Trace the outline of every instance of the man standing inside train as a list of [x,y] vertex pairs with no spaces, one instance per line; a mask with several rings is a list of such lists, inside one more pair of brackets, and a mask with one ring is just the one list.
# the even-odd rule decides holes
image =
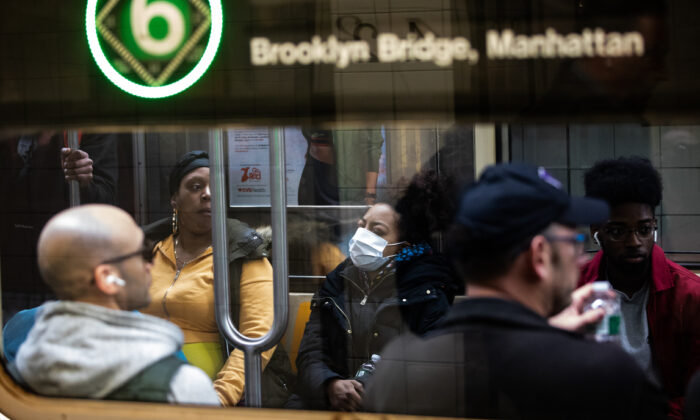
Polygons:
[[651,380],[661,385],[670,399],[669,419],[681,419],[683,415],[683,396],[690,377],[700,366],[700,277],[668,259],[657,244],[657,222],[655,210],[662,200],[662,184],[660,175],[647,159],[635,157],[599,161],[585,173],[585,196],[606,200],[611,207],[610,218],[604,223],[591,225],[591,234],[601,249],[582,269],[580,285],[599,280],[609,280],[621,298],[621,345],[639,364]]
[[117,147],[121,136],[117,134],[97,133],[79,133],[79,149],[68,149],[68,132],[43,131],[0,138],[0,195],[2,202],[0,209],[0,277],[2,281],[2,315],[5,322],[19,311],[37,306],[47,300],[54,298],[40,277],[36,257],[36,247],[40,231],[52,216],[69,206],[69,181],[78,181],[81,203],[95,203],[116,204],[118,174]]
[[174,355],[183,344],[183,334],[177,326],[164,320],[133,311],[150,304],[151,263],[152,249],[144,243],[144,234],[126,212],[110,205],[85,205],[62,211],[50,220],[40,234],[38,245],[38,262],[42,277],[60,300],[41,305],[34,326],[17,354],[14,372],[33,390],[42,395],[65,397],[218,405],[219,401],[211,381],[203,371],[180,360]]

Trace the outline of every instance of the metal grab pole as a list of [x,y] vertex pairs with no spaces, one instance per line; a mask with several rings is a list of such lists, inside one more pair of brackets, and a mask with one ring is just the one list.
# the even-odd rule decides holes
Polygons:
[[147,189],[145,160],[146,162],[146,148],[145,133],[142,129],[132,133],[133,144],[132,149],[135,162],[133,174],[134,176],[134,201],[136,209],[136,220],[138,224],[142,225],[146,223]]
[[261,353],[277,344],[283,336],[288,320],[288,293],[286,227],[286,175],[283,132],[281,128],[272,128],[270,132],[270,171],[271,215],[273,238],[273,279],[274,315],[272,327],[267,334],[259,338],[249,338],[239,332],[231,320],[227,241],[226,232],[226,214],[223,133],[221,129],[210,130],[209,134],[210,156],[210,173],[212,196],[212,241],[213,245],[215,306],[216,320],[220,330],[228,341],[245,353],[245,404],[252,407],[260,407],[262,403],[261,386]]
[[[73,180],[69,182],[69,203],[70,207],[74,207],[80,205],[80,190],[78,181]],[[74,130],[69,130],[67,133],[67,140],[68,146],[71,150],[75,150],[79,149],[79,136],[78,131]]]

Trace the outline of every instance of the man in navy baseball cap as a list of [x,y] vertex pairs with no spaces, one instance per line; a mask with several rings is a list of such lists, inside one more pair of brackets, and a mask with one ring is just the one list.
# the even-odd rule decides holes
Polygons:
[[559,313],[571,303],[571,295],[578,279],[585,236],[577,231],[576,227],[606,220],[609,214],[609,206],[602,200],[570,196],[562,189],[562,185],[543,168],[521,163],[494,165],[486,168],[479,180],[465,191],[461,199],[449,245],[455,257],[455,263],[472,291],[476,293],[485,285],[494,285],[493,280],[505,275],[519,265],[528,269],[514,277],[541,277],[542,282],[527,283],[532,289],[524,290],[523,299],[530,301],[532,297],[542,295],[547,297],[536,302],[529,302],[542,316],[549,317]]
[[609,206],[601,200],[570,196],[563,190],[560,182],[549,174],[544,168],[525,164],[504,164],[487,167],[480,179],[463,194],[459,210],[456,217],[456,224],[465,227],[471,238],[479,241],[477,249],[484,250],[484,245],[501,249],[523,242],[554,223],[572,227],[587,225],[608,218]]
[[575,227],[606,220],[610,209],[605,202],[595,199],[570,197],[545,169],[525,164],[502,164],[487,168],[479,180],[463,193],[453,229],[448,239],[448,247],[454,254],[454,262],[467,284],[467,299],[455,305],[437,329],[426,338],[402,337],[387,347],[362,400],[366,408],[375,411],[476,418],[569,419],[639,419],[664,418],[665,399],[632,359],[620,348],[590,341],[574,331],[603,317],[603,309],[583,311],[584,301],[591,293],[591,286],[574,291],[582,258],[584,237]]

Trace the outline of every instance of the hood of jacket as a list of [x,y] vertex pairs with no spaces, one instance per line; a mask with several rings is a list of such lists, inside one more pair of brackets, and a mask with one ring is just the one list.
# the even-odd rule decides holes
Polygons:
[[115,390],[142,370],[161,359],[176,352],[182,346],[183,336],[178,327],[167,321],[144,314],[110,309],[86,303],[66,301],[58,301],[45,304],[39,309],[36,322],[17,354],[16,367],[23,380],[34,390],[42,395],[72,397],[103,398]]
[[[675,263],[668,261],[661,247],[654,245],[650,258],[651,258],[652,293],[670,289],[675,286],[675,280],[673,275],[669,269],[669,263],[675,265]],[[581,268],[581,276],[578,283],[579,287],[583,285],[594,281],[598,279],[606,279],[607,259],[602,249],[597,252],[593,258]]]
[[[397,286],[398,297],[409,297],[417,290],[424,295],[424,286],[428,284],[443,290],[451,303],[454,299],[454,295],[464,293],[464,286],[446,256],[439,255],[426,255],[406,261],[398,262],[396,266]],[[358,269],[353,265],[351,259],[347,258],[328,274],[318,293],[318,297],[337,297],[342,295],[344,290],[344,283],[342,277],[358,278]]]
[[452,303],[456,294],[464,294],[464,285],[457,274],[448,258],[441,254],[433,254],[431,255],[423,255],[408,261],[402,261],[397,263],[396,274],[398,281],[397,287],[399,288],[398,293],[400,297],[405,297],[411,295],[413,290],[418,288],[422,290],[424,284],[430,284],[435,287],[443,290],[450,303]]

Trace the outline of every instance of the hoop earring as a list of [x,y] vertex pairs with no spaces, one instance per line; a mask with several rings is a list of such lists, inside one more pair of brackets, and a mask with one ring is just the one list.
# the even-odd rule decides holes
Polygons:
[[172,219],[172,231],[173,235],[177,234],[179,230],[178,221],[179,223],[178,219],[177,210],[175,209],[173,210]]

